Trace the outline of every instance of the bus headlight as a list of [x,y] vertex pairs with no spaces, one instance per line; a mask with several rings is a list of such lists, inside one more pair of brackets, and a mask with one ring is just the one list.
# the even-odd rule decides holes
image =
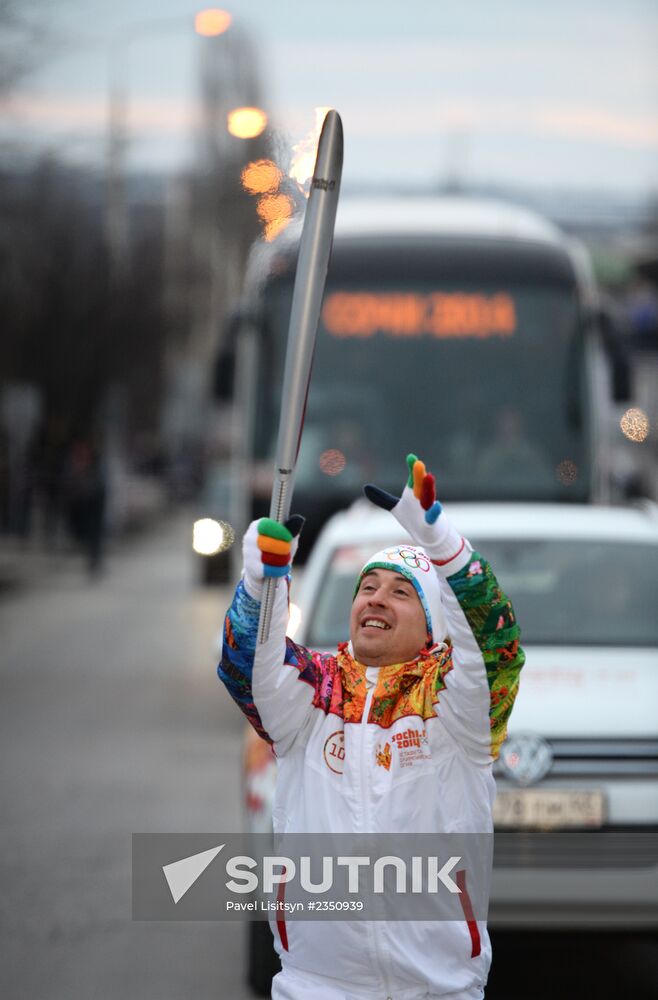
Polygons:
[[198,555],[210,556],[229,548],[234,540],[234,532],[228,523],[208,518],[204,518],[196,521],[193,526],[192,548]]

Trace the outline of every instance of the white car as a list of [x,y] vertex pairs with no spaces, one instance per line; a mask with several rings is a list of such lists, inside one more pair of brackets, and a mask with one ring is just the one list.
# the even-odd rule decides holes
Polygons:
[[[445,509],[460,531],[489,561],[515,609],[527,658],[506,741],[495,769],[498,791],[494,815],[497,831],[490,923],[499,927],[658,927],[658,507],[650,503],[624,508],[568,505],[474,504],[453,505]],[[315,649],[332,650],[346,638],[355,577],[367,556],[386,545],[407,540],[390,515],[360,500],[350,510],[333,516],[320,535],[293,600],[298,604],[289,631],[297,642]],[[263,754],[250,754],[259,767],[246,770],[247,796],[254,779],[258,784],[257,808],[252,796],[252,826],[262,829],[273,787],[274,760],[263,743]]]

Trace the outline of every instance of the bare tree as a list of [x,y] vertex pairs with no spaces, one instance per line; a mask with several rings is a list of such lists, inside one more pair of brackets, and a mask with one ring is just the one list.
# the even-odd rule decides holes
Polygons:
[[[42,466],[61,467],[68,448],[76,440],[98,438],[106,424],[110,393],[118,388],[124,401],[123,426],[126,447],[141,433],[158,434],[163,360],[168,328],[162,307],[162,211],[159,205],[140,215],[136,229],[135,263],[119,286],[110,283],[108,252],[104,233],[100,179],[45,159],[30,170],[0,174],[0,309],[4,319],[0,350],[0,395],[10,386],[30,386],[41,402],[43,447],[40,458]],[[2,443],[0,439],[0,507],[9,487],[2,480]]]

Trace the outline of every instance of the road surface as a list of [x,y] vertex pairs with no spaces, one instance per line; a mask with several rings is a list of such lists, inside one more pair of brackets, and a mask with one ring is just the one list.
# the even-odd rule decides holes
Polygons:
[[136,543],[132,551],[113,558],[103,579],[91,586],[77,562],[0,601],[1,667],[0,731],[2,736],[1,942],[0,995],[7,998],[170,1000],[250,997],[243,983],[243,923],[139,923],[131,921],[131,833],[136,832],[190,832],[231,831],[241,829],[239,780],[242,722],[216,678],[214,646],[228,592],[195,587],[189,552],[188,521],[178,518]]

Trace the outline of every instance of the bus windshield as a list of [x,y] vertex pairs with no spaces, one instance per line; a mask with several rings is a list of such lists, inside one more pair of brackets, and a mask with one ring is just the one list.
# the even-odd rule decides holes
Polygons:
[[[588,483],[583,346],[576,293],[566,281],[506,280],[503,274],[477,281],[467,273],[441,280],[368,276],[330,276],[325,295],[295,489],[354,498],[365,481],[399,493],[406,453],[416,452],[437,475],[439,494],[446,499],[582,500],[587,498]],[[257,422],[257,454],[263,458],[273,456],[292,289],[290,279],[271,283],[266,292]]]

